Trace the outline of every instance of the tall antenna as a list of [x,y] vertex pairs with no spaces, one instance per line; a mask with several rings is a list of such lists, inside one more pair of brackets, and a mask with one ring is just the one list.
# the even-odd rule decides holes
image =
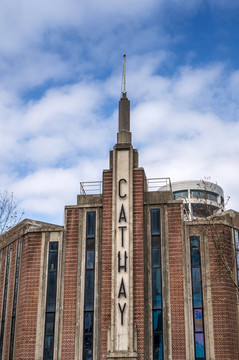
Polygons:
[[121,92],[124,94],[126,94],[126,54],[123,55],[124,60],[123,65],[122,81]]

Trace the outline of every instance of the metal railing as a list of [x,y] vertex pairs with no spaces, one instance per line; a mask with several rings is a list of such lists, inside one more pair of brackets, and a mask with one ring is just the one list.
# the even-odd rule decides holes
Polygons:
[[[170,178],[148,178],[150,179],[146,179],[147,183],[147,191],[172,191],[171,181]],[[102,181],[94,181],[90,182],[80,182],[80,195],[85,195],[102,194]]]
[[86,195],[101,194],[102,192],[102,181],[93,181],[91,182],[80,182],[80,195]]
[[151,178],[146,180],[147,182],[147,191],[172,191],[171,181],[170,178],[166,177],[168,178]]

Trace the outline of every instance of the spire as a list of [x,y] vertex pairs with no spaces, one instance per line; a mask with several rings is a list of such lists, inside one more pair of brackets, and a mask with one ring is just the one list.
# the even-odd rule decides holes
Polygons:
[[123,55],[124,59],[123,66],[122,81],[122,87],[121,92],[122,90],[122,95],[125,94],[126,94],[126,54]]
[[[127,98],[126,91],[126,56],[125,54],[123,55],[124,59],[123,67],[122,80],[122,87],[121,92],[122,90],[122,96],[119,102],[119,124],[118,135],[123,132],[125,133],[125,136],[118,136],[118,143],[119,142],[122,142],[123,138],[124,138],[124,142],[130,142],[131,142],[130,123],[130,102]],[[120,141],[119,140],[122,138],[122,140]],[[127,141],[126,140],[127,137]]]

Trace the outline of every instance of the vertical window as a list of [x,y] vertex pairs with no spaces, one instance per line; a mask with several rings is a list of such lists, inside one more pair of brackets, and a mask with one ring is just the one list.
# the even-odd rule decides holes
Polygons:
[[44,360],[53,360],[54,352],[54,342],[55,320],[56,303],[57,285],[57,278],[58,256],[58,242],[49,242],[49,250],[48,271],[47,288],[46,303],[45,324],[44,347]]
[[12,360],[13,358],[14,343],[15,335],[16,312],[18,291],[19,277],[20,256],[21,243],[21,239],[19,237],[17,244],[17,249],[16,264],[15,277],[14,292],[13,299],[12,318],[11,328],[10,341],[9,356],[9,360]]
[[4,294],[3,300],[2,315],[1,325],[0,344],[0,359],[2,359],[2,355],[4,338],[5,321],[6,309],[7,302],[8,284],[9,272],[10,254],[10,246],[9,244],[7,251],[7,257],[5,275]]
[[153,330],[153,360],[163,360],[163,336],[162,313],[162,296],[161,273],[161,251],[160,216],[160,209],[151,209],[151,231],[152,271],[152,308]]
[[236,261],[237,275],[238,285],[239,283],[239,232],[238,230],[234,230],[235,242],[236,257]]
[[96,212],[87,212],[86,217],[86,238],[85,275],[85,285],[84,308],[84,313],[83,352],[83,360],[93,360],[93,343],[94,305],[94,289],[95,267],[95,239],[96,217]]
[[191,236],[190,239],[191,261],[192,285],[192,294],[193,312],[194,332],[195,354],[195,360],[206,360],[205,353],[205,347],[204,328],[203,305],[202,287],[201,272],[200,249],[200,238],[197,236]]

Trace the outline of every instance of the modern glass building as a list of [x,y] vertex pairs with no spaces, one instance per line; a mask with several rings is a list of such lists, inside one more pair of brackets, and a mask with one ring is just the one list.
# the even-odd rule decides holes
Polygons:
[[223,190],[220,186],[215,183],[210,182],[202,180],[188,180],[184,181],[172,182],[172,187],[173,195],[175,200],[183,200],[184,204],[184,210],[185,220],[199,219],[224,211],[224,194]]

